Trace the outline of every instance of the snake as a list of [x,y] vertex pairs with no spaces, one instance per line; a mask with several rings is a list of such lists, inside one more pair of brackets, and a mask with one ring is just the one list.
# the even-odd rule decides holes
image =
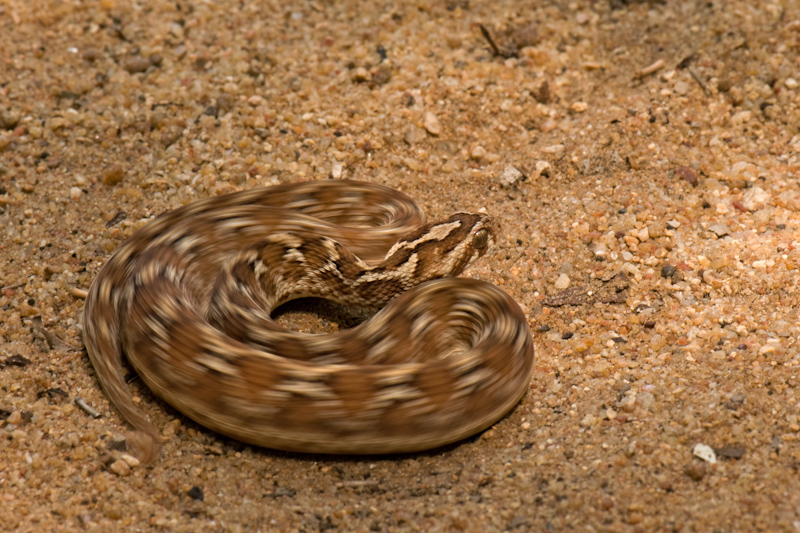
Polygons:
[[[407,194],[379,184],[345,180],[318,180],[253,188],[195,201],[154,218],[127,238],[105,263],[89,288],[84,307],[83,339],[96,376],[112,406],[132,428],[140,457],[148,462],[158,455],[163,437],[137,404],[125,376],[130,367],[156,396],[202,426],[244,443],[291,452],[334,454],[387,454],[417,452],[460,441],[492,426],[519,402],[529,387],[535,353],[529,325],[517,301],[490,282],[456,277],[495,244],[497,223],[487,214],[461,212],[429,224],[421,207]],[[319,298],[374,311],[372,316],[354,327],[324,334],[303,333],[283,327],[272,316],[284,303],[301,298]]]

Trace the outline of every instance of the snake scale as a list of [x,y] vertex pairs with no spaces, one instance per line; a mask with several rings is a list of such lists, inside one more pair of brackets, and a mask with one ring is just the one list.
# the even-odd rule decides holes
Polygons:
[[[256,188],[197,201],[161,215],[128,238],[102,268],[90,288],[85,305],[84,340],[99,381],[113,405],[140,437],[140,454],[146,461],[156,456],[160,434],[135,403],[125,379],[124,358],[156,395],[205,427],[247,443],[289,451],[343,454],[377,454],[419,451],[458,441],[489,427],[511,409],[527,390],[533,366],[533,346],[528,324],[516,301],[489,282],[454,277],[485,253],[496,237],[493,220],[485,214],[458,213],[438,223],[426,223],[422,209],[407,195],[383,186],[363,182],[328,180]],[[354,328],[323,335],[304,334],[280,327],[270,315],[282,303],[303,297],[319,297],[349,305],[383,309]]]

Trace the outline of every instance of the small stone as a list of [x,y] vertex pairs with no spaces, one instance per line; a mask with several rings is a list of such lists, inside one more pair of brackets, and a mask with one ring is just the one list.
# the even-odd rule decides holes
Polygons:
[[392,74],[392,70],[389,66],[384,64],[375,69],[371,75],[371,82],[376,85],[383,85],[387,83],[391,80]]
[[680,178],[684,180],[693,186],[697,186],[699,181],[696,171],[689,167],[682,166],[675,169],[675,174]]
[[425,135],[422,129],[413,124],[409,124],[406,128],[404,132],[404,141],[411,146],[412,146],[420,142],[424,139]]
[[124,513],[121,505],[115,505],[108,501],[103,508],[103,513],[105,517],[114,520],[118,520],[122,518]]
[[776,347],[774,345],[770,344],[765,344],[765,345],[760,348],[759,347],[758,354],[763,356],[764,355],[770,354],[776,351]]
[[648,233],[650,238],[657,238],[663,236],[662,226],[658,224],[651,224],[647,226]]
[[343,174],[343,170],[344,166],[342,162],[336,161],[332,164],[331,173],[331,177],[334,179],[341,179]]
[[708,230],[715,234],[718,237],[722,237],[730,234],[730,230],[727,225],[716,223],[718,224],[713,224],[709,226]]
[[571,281],[568,275],[562,273],[557,279],[554,284],[555,288],[560,290],[567,289],[570,285]]
[[536,162],[532,178],[535,179],[541,176],[549,177],[550,173],[551,166],[549,162],[540,160]]
[[265,100],[262,96],[258,95],[253,95],[247,99],[247,103],[252,106],[256,107],[265,103],[266,102]]
[[580,425],[584,427],[588,427],[592,426],[596,422],[596,418],[593,414],[588,414],[581,420]]
[[486,157],[487,152],[482,146],[478,145],[471,150],[470,155],[471,159],[478,161]]
[[693,455],[711,464],[715,464],[717,460],[716,455],[714,451],[710,446],[700,443],[695,445],[693,451]]
[[511,165],[507,165],[504,169],[502,173],[499,178],[500,185],[507,188],[511,187],[521,180],[524,176],[521,171]]
[[366,69],[362,67],[357,67],[359,68],[354,69],[351,75],[351,79],[355,82],[360,83],[370,81],[371,77],[370,73]]
[[105,171],[101,178],[101,182],[106,185],[115,185],[124,179],[125,173],[123,169],[118,165],[116,165],[111,167]]
[[15,411],[10,414],[6,420],[9,424],[15,425],[19,425],[22,421],[22,417],[20,412],[19,411]]
[[707,472],[707,466],[705,462],[695,460],[690,463],[684,470],[687,475],[692,479],[696,481],[702,480],[705,476]]
[[661,276],[664,278],[672,278],[675,274],[677,270],[676,266],[671,265],[667,264],[669,265],[664,265],[661,270]]
[[791,78],[787,78],[784,82],[784,84],[788,89],[792,90],[797,88],[798,86],[798,81],[793,78],[789,77]]
[[120,459],[114,462],[109,466],[109,470],[118,475],[119,476],[124,477],[130,475],[131,469],[130,465],[125,461]]
[[608,252],[608,250],[607,246],[603,243],[596,243],[593,252],[595,256],[600,258],[605,257],[605,256]]
[[679,228],[681,224],[679,221],[675,220],[670,220],[668,221],[667,222],[667,227],[671,230],[675,230]]
[[561,144],[557,144],[555,145],[548,146],[544,148],[543,147],[543,151],[547,153],[556,154],[563,152],[565,148],[565,145]]
[[21,116],[19,112],[15,110],[4,110],[0,115],[0,127],[9,130],[13,130],[18,124]]
[[141,464],[139,460],[135,457],[129,454],[125,453],[121,455],[121,459],[127,463],[130,467],[135,467],[140,465]]
[[752,187],[743,194],[742,203],[747,210],[754,211],[765,206],[771,195],[760,187]]
[[429,111],[425,113],[424,120],[424,127],[431,135],[438,136],[442,130],[441,125],[436,115]]
[[138,55],[126,57],[122,62],[122,67],[128,72],[132,74],[146,71],[149,66],[151,66],[151,59]]
[[638,231],[637,236],[640,242],[644,242],[650,239],[649,227],[645,227]]
[[204,501],[204,494],[203,489],[197,486],[193,486],[188,492],[189,497],[197,501]]

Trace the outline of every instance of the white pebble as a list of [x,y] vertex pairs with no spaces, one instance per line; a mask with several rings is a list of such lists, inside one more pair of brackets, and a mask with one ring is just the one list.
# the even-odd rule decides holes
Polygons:
[[765,205],[770,198],[770,194],[761,188],[759,187],[752,187],[745,192],[742,199],[742,203],[747,210],[753,211]]
[[554,283],[555,288],[560,289],[567,289],[570,285],[571,281],[568,275],[562,273]]
[[140,461],[135,457],[129,454],[121,454],[121,459],[125,461],[129,466],[134,467],[138,466],[140,465]]
[[340,161],[336,161],[332,164],[331,173],[331,177],[335,179],[339,179],[342,177],[343,171],[343,165]]
[[72,200],[78,200],[81,196],[82,194],[82,190],[78,187],[72,187],[70,190],[70,196]]
[[503,187],[510,187],[516,184],[519,180],[523,178],[523,173],[516,168],[508,164],[504,169],[502,173],[499,178],[500,185]]
[[704,444],[699,443],[695,445],[693,451],[693,455],[711,464],[715,464],[717,460],[716,455],[713,449],[709,446]]

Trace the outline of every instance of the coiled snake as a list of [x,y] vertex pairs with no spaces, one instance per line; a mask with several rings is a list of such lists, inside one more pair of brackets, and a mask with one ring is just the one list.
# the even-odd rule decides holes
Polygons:
[[[107,396],[126,421],[145,439],[144,459],[151,458],[158,447],[159,433],[135,404],[124,378],[123,356],[155,394],[201,425],[244,442],[277,449],[305,452],[364,454],[418,451],[454,442],[487,428],[511,409],[526,391],[533,366],[533,346],[527,322],[515,300],[491,284],[473,279],[451,279],[484,253],[494,241],[494,224],[487,215],[459,213],[442,222],[426,224],[422,210],[406,195],[383,186],[355,181],[318,181],[254,189],[197,201],[162,215],[129,237],[105,264],[90,288],[85,307],[84,336],[89,356]],[[285,301],[312,296],[352,305],[384,308],[359,326],[327,335],[310,335],[283,329],[269,315]]]

